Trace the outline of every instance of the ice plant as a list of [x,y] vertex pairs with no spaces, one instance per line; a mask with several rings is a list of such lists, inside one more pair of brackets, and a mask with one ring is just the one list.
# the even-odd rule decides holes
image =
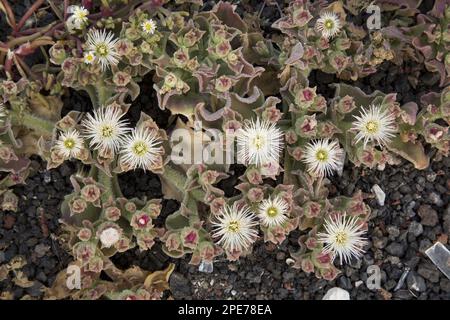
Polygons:
[[85,52],[84,57],[84,63],[89,64],[93,64],[95,61],[95,55],[93,51],[88,51],[90,52]]
[[105,30],[91,29],[87,35],[87,43],[86,41],[88,51],[94,52],[95,56],[100,64],[103,71],[110,67],[112,65],[117,65],[119,61],[119,55],[116,50],[115,45],[117,43],[118,39],[115,38],[114,34]]
[[56,150],[60,153],[66,158],[70,158],[75,157],[79,154],[83,147],[83,140],[78,131],[74,129],[70,129],[69,131],[65,132],[61,132],[60,136],[56,142]]
[[217,239],[217,243],[226,250],[231,252],[236,251],[243,251],[249,249],[250,247],[256,239],[258,234],[256,227],[258,223],[255,216],[248,207],[239,208],[235,202],[232,206],[226,205],[222,210],[215,218],[212,222],[213,230],[213,237]]
[[363,225],[356,216],[348,217],[344,214],[340,214],[335,217],[326,219],[324,225],[325,232],[318,233],[318,240],[325,245],[323,251],[325,253],[331,253],[334,260],[338,255],[341,265],[343,262],[347,263],[351,261],[352,257],[360,258],[364,252],[363,248],[367,241],[363,235],[366,231],[363,229]]
[[318,176],[332,175],[334,171],[338,170],[343,163],[343,150],[339,146],[339,142],[335,140],[330,142],[329,140],[317,140],[309,143],[306,148],[303,161],[307,164],[307,170],[312,174]]
[[133,169],[140,168],[146,170],[153,164],[156,162],[157,158],[160,154],[160,142],[155,131],[151,131],[143,127],[138,128],[133,130],[131,134],[124,138],[123,144],[121,150],[121,162]]
[[243,128],[237,132],[237,138],[238,158],[246,164],[253,164],[257,166],[261,166],[269,163],[278,162],[280,154],[282,150],[283,133],[281,131],[276,125],[266,120],[262,120],[258,118],[256,121],[253,120],[244,124]]
[[103,247],[110,248],[120,240],[120,232],[116,229],[118,228],[110,227],[101,231],[101,232],[99,236],[100,241]]
[[267,227],[280,226],[287,221],[288,217],[287,218],[288,204],[284,200],[279,197],[272,198],[263,200],[259,207],[258,216],[262,224]]
[[340,32],[341,28],[341,23],[337,14],[333,12],[327,11],[323,13],[322,13],[317,21],[315,26],[317,31],[321,33],[322,37],[329,39],[334,37],[335,36]]
[[94,110],[93,115],[88,114],[82,123],[83,127],[83,134],[85,138],[90,140],[90,146],[96,149],[106,150],[117,152],[123,140],[125,135],[129,130],[127,127],[127,121],[122,119],[123,115],[121,108],[111,107],[103,107],[98,109]]
[[150,35],[155,33],[157,27],[156,23],[153,19],[149,19],[144,21],[143,21],[141,25],[143,32]]
[[379,145],[384,145],[388,144],[396,131],[395,116],[387,110],[382,111],[381,106],[371,105],[368,110],[363,108],[359,116],[354,116],[356,120],[353,124],[352,129],[357,132],[355,138],[356,144],[363,139],[364,149],[368,142],[372,142],[374,141]]
[[69,18],[72,25],[77,29],[81,29],[87,24],[88,20],[87,16],[89,15],[89,11],[82,6],[72,6],[68,8],[68,12],[73,14],[69,17]]

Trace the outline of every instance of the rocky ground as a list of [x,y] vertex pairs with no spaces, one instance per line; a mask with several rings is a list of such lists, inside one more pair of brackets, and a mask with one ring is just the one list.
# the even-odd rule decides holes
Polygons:
[[[285,260],[289,257],[289,252],[297,250],[297,235],[293,233],[280,247],[259,242],[251,256],[233,264],[223,260],[214,263],[214,270],[211,274],[199,273],[197,267],[190,266],[184,261],[178,264],[177,272],[171,277],[171,288],[175,298],[191,299],[321,299],[327,290],[335,286],[348,290],[352,299],[450,299],[450,280],[443,275],[424,254],[425,250],[438,240],[447,245],[450,234],[450,206],[449,202],[450,178],[450,157],[433,164],[428,170],[417,171],[409,164],[380,171],[369,171],[346,167],[342,177],[336,177],[329,189],[336,194],[350,195],[358,190],[362,190],[368,197],[367,202],[373,211],[369,226],[370,243],[362,260],[343,267],[341,275],[333,282],[317,279],[313,276],[288,267]],[[376,264],[381,268],[381,290],[370,291],[366,285],[368,266]],[[379,206],[371,191],[373,184],[379,184],[386,194],[386,202],[384,206]],[[398,290],[394,290],[403,274],[409,267],[410,271],[404,283]]]
[[[352,299],[450,299],[450,281],[432,263],[424,254],[425,250],[438,240],[447,245],[450,234],[450,157],[438,162],[434,162],[428,170],[418,171],[408,164],[380,171],[361,170],[349,167],[344,170],[343,176],[334,178],[329,187],[332,195],[350,195],[359,190],[363,191],[372,210],[372,216],[369,227],[370,243],[362,260],[343,267],[342,274],[334,282],[328,282],[289,267],[286,262],[290,252],[297,250],[296,240],[299,234],[294,233],[280,246],[258,242],[252,255],[232,264],[222,259],[215,261],[213,273],[200,273],[197,267],[188,265],[189,257],[181,260],[172,260],[162,254],[159,247],[150,253],[133,250],[115,257],[116,264],[123,268],[135,264],[149,270],[159,269],[171,261],[178,265],[170,281],[172,295],[177,299],[320,299],[328,289],[337,286],[349,291]],[[26,185],[14,188],[20,199],[18,213],[0,212],[0,264],[8,263],[12,258],[20,255],[26,258],[27,264],[21,269],[30,282],[29,288],[22,288],[14,282],[13,274],[0,283],[0,292],[10,292],[16,299],[24,296],[41,297],[41,288],[52,283],[58,271],[64,268],[71,259],[55,238],[60,231],[58,223],[59,205],[65,195],[71,191],[69,177],[76,167],[68,163],[47,173],[39,162],[35,160],[36,174],[27,180]],[[121,185],[126,194],[144,196],[161,197],[157,176],[140,172],[121,176]],[[381,268],[381,290],[371,291],[366,287],[367,267],[375,264]],[[386,194],[386,202],[383,207],[378,204],[371,191],[373,184],[379,184]],[[177,203],[165,200],[162,217],[178,209]],[[411,270],[399,290],[394,290],[407,267]]]

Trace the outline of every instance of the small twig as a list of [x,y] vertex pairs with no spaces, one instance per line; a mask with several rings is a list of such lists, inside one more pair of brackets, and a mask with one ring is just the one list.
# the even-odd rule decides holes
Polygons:
[[4,9],[7,19],[8,22],[13,30],[16,30],[17,28],[15,17],[11,8],[7,0],[1,0],[2,8]]
[[49,230],[46,219],[45,218],[44,209],[40,207],[37,210],[39,217],[39,221],[41,228],[42,234],[43,232],[44,237],[48,237],[49,235]]
[[28,10],[25,14],[21,19],[18,24],[15,32],[13,32],[13,34],[16,32],[20,31],[25,24],[26,22],[35,12],[44,2],[46,0],[37,0]]

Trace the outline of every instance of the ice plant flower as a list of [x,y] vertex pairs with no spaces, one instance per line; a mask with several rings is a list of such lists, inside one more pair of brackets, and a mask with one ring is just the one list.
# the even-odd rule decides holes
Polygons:
[[150,19],[143,21],[141,25],[143,32],[144,32],[151,35],[152,33],[153,35],[156,30],[157,26],[154,20]]
[[356,120],[353,124],[352,129],[357,133],[355,137],[356,143],[362,140],[365,148],[368,142],[375,141],[379,145],[384,145],[388,144],[396,131],[395,116],[387,110],[382,111],[381,106],[370,105],[369,110],[363,109],[359,116],[354,116]]
[[254,164],[257,166],[261,166],[269,163],[278,162],[280,153],[282,149],[282,145],[283,133],[279,130],[274,123],[271,123],[266,120],[260,120],[259,118],[255,121],[247,122],[243,127],[237,131],[237,142],[238,158],[246,164]]
[[70,130],[66,132],[62,132],[56,142],[56,147],[58,151],[66,158],[76,157],[79,154],[83,147],[84,142],[78,131],[74,129],[70,129]]
[[76,29],[81,29],[87,24],[88,20],[87,16],[89,15],[89,11],[82,6],[71,6],[68,11],[72,14],[70,18],[73,25]]
[[218,239],[217,242],[220,245],[226,250],[233,252],[234,251],[242,251],[248,249],[257,238],[257,231],[256,227],[258,223],[254,214],[250,211],[248,207],[238,208],[235,202],[234,206],[225,205],[212,223],[213,229],[213,237]]
[[116,50],[115,45],[119,39],[114,38],[114,33],[108,32],[104,29],[101,31],[97,29],[93,29],[88,32],[87,37],[87,47],[88,51],[93,51],[97,60],[101,65],[103,71],[107,69],[111,65],[117,65],[118,61],[119,55]]
[[155,131],[151,131],[143,127],[138,127],[140,128],[132,130],[132,134],[127,136],[123,141],[121,153],[121,161],[133,169],[140,168],[145,170],[151,165],[156,163],[157,158],[160,154],[161,151],[159,146],[160,142]]
[[315,26],[317,31],[321,33],[322,37],[329,39],[337,35],[340,31],[341,27],[341,23],[337,14],[333,12],[327,11],[323,13],[322,13],[317,21]]
[[321,140],[317,140],[309,143],[306,147],[303,160],[307,165],[307,171],[317,176],[321,176],[330,175],[340,167],[343,163],[343,150],[339,146],[338,141]]
[[86,139],[90,139],[90,146],[96,149],[106,150],[117,152],[123,140],[125,135],[129,130],[127,127],[127,121],[122,119],[123,115],[120,108],[108,107],[102,107],[94,111],[93,115],[88,114],[82,123],[83,129],[83,134]]
[[88,51],[90,52],[85,52],[84,57],[84,63],[89,64],[90,64],[94,63],[95,59],[95,53],[92,51]]
[[365,232],[362,225],[356,216],[348,217],[344,214],[339,214],[334,219],[330,218],[326,219],[324,225],[325,232],[319,233],[317,234],[319,242],[323,243],[325,245],[322,253],[331,253],[333,260],[338,256],[341,264],[350,262],[351,257],[360,258],[364,252],[363,247],[367,244],[367,239],[362,236]]
[[259,207],[259,212],[258,216],[262,224],[263,225],[269,227],[277,226],[281,226],[287,219],[288,204],[284,200],[279,197],[275,197],[274,199],[269,199],[263,200]]

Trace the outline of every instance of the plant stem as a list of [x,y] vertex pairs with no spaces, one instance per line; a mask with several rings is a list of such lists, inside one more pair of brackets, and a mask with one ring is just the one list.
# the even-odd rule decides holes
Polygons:
[[10,113],[11,118],[11,122],[15,125],[24,126],[35,131],[40,133],[44,135],[52,135],[55,126],[53,122],[49,121],[33,115],[30,113],[25,112],[21,112],[14,108]]
[[[164,172],[162,175],[166,180],[179,190],[179,191],[184,192],[186,191],[186,183],[187,177],[171,166],[169,165],[168,165],[164,167]],[[190,191],[194,199],[198,201],[203,201],[205,194],[203,190],[199,189],[195,189],[195,190]]]
[[107,202],[110,197],[115,198],[115,195],[113,191],[113,177],[108,176],[103,170],[98,170],[98,181],[105,189],[103,194],[102,195],[102,202]]

